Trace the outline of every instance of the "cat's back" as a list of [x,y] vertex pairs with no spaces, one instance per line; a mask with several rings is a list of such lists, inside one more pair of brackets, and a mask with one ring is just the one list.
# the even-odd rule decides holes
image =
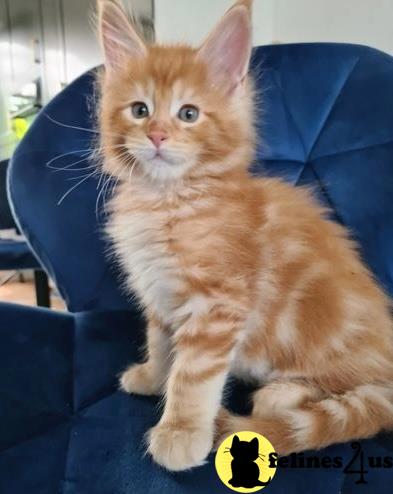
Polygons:
[[336,315],[341,310],[351,319],[364,319],[370,327],[377,326],[391,332],[392,326],[389,310],[390,302],[361,258],[359,247],[347,229],[329,218],[329,210],[320,205],[310,188],[295,187],[280,180],[267,178],[256,180],[264,198],[264,221],[259,232],[261,243],[261,256],[260,285],[263,293],[271,293],[272,299],[277,298],[277,293],[270,286],[280,286],[283,294],[288,287],[296,287],[293,291],[296,300],[311,300],[310,293],[314,298],[313,307],[319,305],[325,308],[336,301]]
[[286,263],[301,257],[306,257],[310,263],[317,260],[336,263],[341,260],[352,265],[360,266],[356,246],[346,229],[329,218],[330,211],[319,203],[311,187],[296,187],[279,179],[271,178],[256,178],[256,185],[264,201],[263,212],[264,210],[263,220],[259,232],[261,236],[263,245],[269,244]]

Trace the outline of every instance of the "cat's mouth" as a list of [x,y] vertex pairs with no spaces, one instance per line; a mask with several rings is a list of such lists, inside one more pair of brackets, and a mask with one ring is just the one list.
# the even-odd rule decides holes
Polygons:
[[159,149],[149,149],[144,153],[142,158],[150,164],[157,165],[168,165],[172,166],[178,164],[175,158],[170,151],[161,148]]
[[129,148],[128,151],[130,155],[134,160],[136,159],[141,165],[146,167],[149,169],[156,167],[170,167],[175,163],[168,154],[164,152],[160,149],[147,149],[145,148],[141,149]]
[[160,166],[170,166],[174,164],[173,162],[166,157],[163,153],[158,151],[151,157],[146,160],[147,161],[149,165]]
[[165,159],[163,155],[161,150],[158,150],[155,152],[154,159],[159,158],[163,160],[165,160]]
[[160,181],[177,180],[192,166],[193,162],[192,160],[187,160],[185,156],[171,148],[163,147],[158,148],[130,146],[129,149],[130,154],[139,162],[146,175],[147,175],[156,180]]

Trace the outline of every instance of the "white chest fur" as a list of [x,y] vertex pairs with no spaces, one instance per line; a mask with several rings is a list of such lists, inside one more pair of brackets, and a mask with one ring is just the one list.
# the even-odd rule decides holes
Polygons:
[[165,227],[165,217],[158,212],[151,212],[145,213],[134,212],[126,214],[118,213],[114,214],[108,228],[108,232],[113,241],[116,254],[127,277],[128,286],[132,293],[136,295],[141,302],[143,306],[153,309],[162,320],[169,323],[174,309],[176,295],[182,287],[180,272],[178,261],[168,248],[168,234]]

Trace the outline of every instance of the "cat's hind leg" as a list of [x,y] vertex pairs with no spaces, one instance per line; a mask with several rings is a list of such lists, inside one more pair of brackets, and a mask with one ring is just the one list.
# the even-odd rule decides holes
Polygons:
[[256,391],[253,396],[253,409],[252,414],[261,417],[267,417],[276,416],[284,411],[301,407],[304,403],[319,401],[324,397],[323,391],[316,386],[302,379],[278,379],[269,383]]

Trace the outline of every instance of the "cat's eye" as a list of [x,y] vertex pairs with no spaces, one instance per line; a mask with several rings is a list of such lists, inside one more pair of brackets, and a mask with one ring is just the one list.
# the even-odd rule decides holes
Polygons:
[[139,119],[147,118],[149,116],[149,112],[148,108],[146,104],[142,102],[136,102],[131,105],[132,114],[134,118]]
[[185,105],[179,110],[178,117],[179,119],[187,123],[193,123],[197,121],[199,117],[199,109],[196,107],[192,105]]

